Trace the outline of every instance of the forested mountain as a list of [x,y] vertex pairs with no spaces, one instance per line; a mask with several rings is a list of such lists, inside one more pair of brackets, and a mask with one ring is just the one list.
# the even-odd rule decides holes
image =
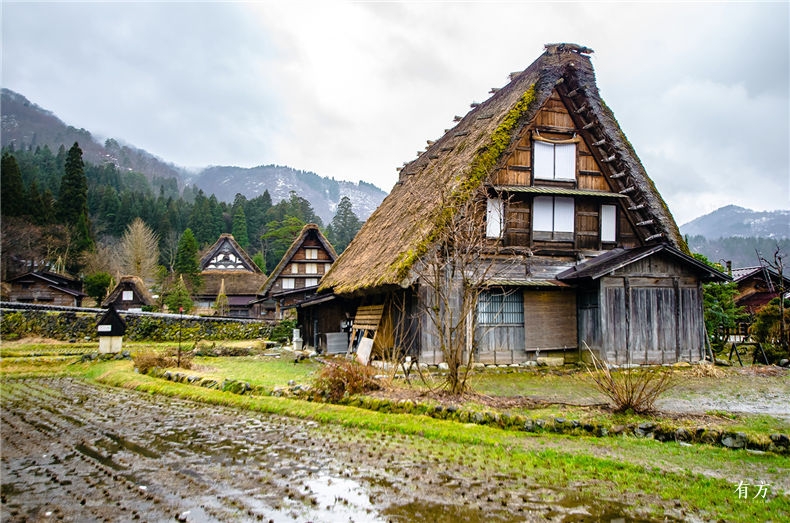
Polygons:
[[292,191],[311,202],[317,214],[326,224],[331,220],[342,197],[347,196],[351,201],[358,216],[364,220],[371,214],[387,194],[370,183],[339,181],[289,167],[270,165],[248,168],[228,166],[212,166],[193,174],[184,169],[161,160],[143,150],[121,144],[118,140],[110,138],[100,143],[86,130],[67,125],[51,112],[31,102],[22,95],[3,87],[0,98],[0,108],[2,112],[2,146],[4,150],[19,151],[48,149],[55,156],[63,146],[66,150],[75,142],[79,143],[86,163],[96,166],[115,165],[119,172],[141,174],[152,183],[155,191],[163,180],[173,178],[180,189],[190,183],[208,195],[214,194],[220,202],[232,203],[239,192],[250,200],[268,191],[274,204],[289,199]]
[[[243,185],[233,182],[216,186],[237,191],[224,200],[193,185],[185,184],[180,169],[162,162],[147,153],[107,140],[104,145],[97,143],[88,131],[68,126],[51,113],[36,106],[23,97],[6,89],[2,90],[2,174],[0,202],[2,234],[0,276],[4,280],[32,269],[48,269],[103,282],[125,275],[139,276],[165,293],[178,279],[179,248],[185,235],[194,238],[196,254],[214,243],[222,233],[231,233],[264,271],[271,272],[304,223],[317,223],[341,251],[361,226],[352,199],[360,198],[365,217],[385,194],[370,184],[345,184],[285,167],[277,167],[274,173],[256,173],[262,177],[247,197]],[[156,248],[134,253],[127,252],[139,230],[155,240]],[[148,256],[146,266],[159,267],[156,274],[138,274],[140,265],[129,261]],[[301,191],[319,200],[323,217],[313,206]],[[274,199],[266,189],[268,183],[277,191]],[[240,173],[256,170],[235,169]]]
[[184,170],[161,160],[143,150],[120,144],[116,139],[106,139],[103,145],[93,137],[90,132],[82,128],[78,129],[65,123],[52,113],[31,102],[23,96],[8,89],[3,88],[0,93],[0,106],[2,113],[2,123],[0,129],[2,147],[17,150],[33,149],[46,147],[55,154],[61,146],[67,148],[77,141],[83,152],[84,161],[95,165],[114,164],[122,171],[134,171],[142,174],[150,180],[154,178],[175,178],[182,186],[181,177]]
[[703,254],[711,261],[722,263],[731,261],[733,267],[747,267],[759,265],[759,256],[772,260],[774,251],[780,249],[786,254],[790,253],[790,211],[785,210],[769,211],[755,211],[733,205],[729,205],[698,218],[680,227],[681,232],[686,236],[691,250]]
[[197,174],[188,178],[188,182],[203,190],[207,194],[213,194],[221,201],[232,202],[238,192],[251,199],[267,190],[274,202],[288,199],[291,192],[295,192],[312,203],[316,212],[327,224],[337,211],[337,207],[342,197],[347,196],[353,203],[356,214],[364,220],[372,213],[387,194],[374,185],[361,181],[357,183],[322,177],[314,173],[276,165],[266,165],[250,168],[219,166],[208,167]]

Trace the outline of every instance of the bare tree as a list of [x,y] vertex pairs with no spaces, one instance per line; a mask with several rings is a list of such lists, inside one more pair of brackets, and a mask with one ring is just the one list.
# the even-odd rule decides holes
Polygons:
[[[787,291],[785,284],[783,273],[784,265],[784,259],[787,255],[783,252],[781,247],[777,244],[773,254],[773,261],[767,259],[758,253],[759,260],[763,267],[767,266],[775,271],[778,275],[778,283],[775,289],[778,294],[779,300],[779,345],[786,351],[790,351],[790,342],[788,339],[788,328],[785,316],[785,295]],[[766,282],[773,291],[774,287],[772,281],[772,275],[766,274]]]
[[82,254],[81,260],[86,274],[92,274],[100,272],[105,272],[110,274],[116,281],[120,279],[121,274],[120,257],[118,253],[117,245],[112,243],[97,242],[95,249],[92,251],[88,251]]
[[159,256],[158,242],[159,243],[158,235],[151,230],[142,219],[136,218],[127,228],[119,243],[119,251],[122,270],[127,275],[139,276],[149,287],[153,282],[156,276]]
[[[467,390],[469,376],[474,356],[475,333],[478,329],[477,315],[478,299],[481,293],[509,261],[496,261],[502,244],[497,238],[488,238],[486,230],[488,189],[481,187],[462,200],[444,202],[442,216],[437,226],[433,243],[413,269],[418,278],[427,326],[425,324],[449,369],[442,387],[454,394],[461,394]],[[502,220],[502,215],[487,218]]]

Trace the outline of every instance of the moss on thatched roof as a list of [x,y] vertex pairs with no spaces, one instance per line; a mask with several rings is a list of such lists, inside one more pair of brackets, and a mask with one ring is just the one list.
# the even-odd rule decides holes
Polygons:
[[338,294],[362,293],[381,287],[409,284],[409,271],[431,245],[454,208],[483,184],[500,164],[558,84],[570,79],[581,88],[592,113],[609,140],[632,171],[632,176],[643,192],[648,193],[653,214],[662,229],[662,239],[682,248],[683,241],[671,215],[646,174],[638,158],[598,93],[592,66],[588,56],[590,49],[572,44],[549,44],[541,56],[523,72],[512,75],[509,84],[495,92],[487,101],[475,105],[457,124],[401,170],[400,179],[390,193],[368,219],[351,243],[320,282],[319,291],[332,291]]

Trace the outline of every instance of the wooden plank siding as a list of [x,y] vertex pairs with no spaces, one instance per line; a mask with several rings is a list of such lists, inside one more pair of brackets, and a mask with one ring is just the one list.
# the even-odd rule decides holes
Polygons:
[[527,353],[525,349],[525,330],[524,325],[503,325],[499,326],[478,326],[475,338],[477,350],[475,360],[481,363],[492,364],[505,364],[520,363],[527,360]]
[[600,235],[600,202],[588,200],[577,199],[575,203],[576,221],[575,225],[576,247],[580,249],[588,249],[599,250],[601,246]]
[[661,364],[683,360],[688,361],[699,360],[704,354],[702,299],[701,287],[695,278],[682,267],[658,256],[639,261],[600,280],[600,336],[596,333],[592,313],[580,311],[580,339],[596,350],[611,363]]
[[506,208],[505,237],[505,246],[525,246],[529,245],[531,234],[531,201],[520,199],[511,199],[507,204]]

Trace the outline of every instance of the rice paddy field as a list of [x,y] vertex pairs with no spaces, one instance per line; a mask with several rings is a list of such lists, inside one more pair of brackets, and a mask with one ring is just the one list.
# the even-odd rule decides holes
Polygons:
[[[238,394],[136,373],[132,359],[94,359],[97,344],[52,343],[46,340],[24,340],[0,346],[1,445],[0,450],[0,521],[394,521],[787,521],[790,517],[790,459],[786,454],[641,438],[626,434],[608,437],[509,430],[412,413],[400,414],[274,395],[268,392],[303,385],[308,389],[323,364],[309,359],[295,363],[292,352],[256,347],[241,357],[192,357],[192,369],[180,371],[200,379],[245,381],[256,393]],[[679,382],[658,401],[658,412],[647,416],[612,414],[584,372],[562,369],[515,372],[489,370],[473,375],[474,394],[458,400],[429,392],[429,383],[382,377],[382,389],[370,394],[521,416],[533,420],[565,419],[616,425],[666,422],[732,432],[743,431],[755,438],[790,432],[788,372],[756,368],[728,369],[715,377],[696,375],[685,369]],[[134,344],[123,347],[130,352],[172,350],[173,344]]]

